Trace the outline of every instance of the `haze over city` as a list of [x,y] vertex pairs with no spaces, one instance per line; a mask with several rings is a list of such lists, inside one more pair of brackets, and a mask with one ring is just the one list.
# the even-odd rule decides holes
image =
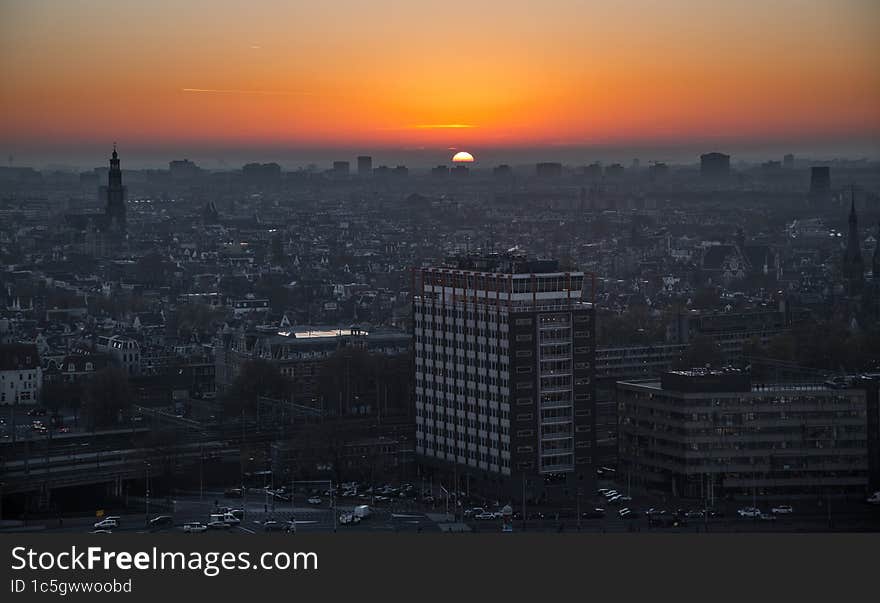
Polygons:
[[[876,591],[873,541],[846,536],[880,533],[880,2],[876,0],[473,0],[339,0],[328,2],[289,0],[0,0],[0,545],[12,548],[12,579],[0,581],[12,593],[135,592],[155,601],[191,581],[205,601],[261,597],[354,600],[441,597],[457,601],[485,585],[500,602],[561,596],[624,602],[642,585],[646,599],[810,600],[797,592],[847,600],[860,576]],[[78,556],[105,566],[75,567],[79,543],[98,540]]]

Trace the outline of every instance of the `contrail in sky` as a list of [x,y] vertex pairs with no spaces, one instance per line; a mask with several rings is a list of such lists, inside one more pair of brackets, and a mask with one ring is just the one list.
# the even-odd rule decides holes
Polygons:
[[226,89],[215,89],[193,88],[183,88],[181,91],[191,93],[208,93],[231,94],[245,94],[268,95],[312,95],[308,92],[288,91],[260,90]]

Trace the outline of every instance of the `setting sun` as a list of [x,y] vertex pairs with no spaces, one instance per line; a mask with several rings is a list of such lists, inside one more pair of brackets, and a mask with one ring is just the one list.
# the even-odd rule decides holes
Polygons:
[[475,161],[473,155],[469,153],[464,151],[460,151],[455,154],[451,160],[455,163],[471,163]]

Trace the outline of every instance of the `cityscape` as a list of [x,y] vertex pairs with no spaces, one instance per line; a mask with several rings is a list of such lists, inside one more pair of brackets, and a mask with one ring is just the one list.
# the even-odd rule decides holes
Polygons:
[[[815,20],[829,19],[830,42],[852,68],[839,71],[809,54],[779,57],[780,73],[803,73],[803,79],[776,82],[768,53],[803,31],[755,32],[756,55],[723,55],[712,70],[647,25],[629,33],[683,65],[679,82],[670,63],[651,71],[641,57],[620,50],[620,72],[582,60],[596,85],[581,83],[556,54],[578,61],[594,46],[550,14],[532,18],[519,3],[481,5],[468,25],[440,15],[422,40],[375,15],[341,17],[336,31],[321,7],[297,13],[295,40],[223,3],[213,24],[187,4],[173,24],[127,2],[48,7],[13,2],[0,7],[4,75],[0,143],[7,164],[0,166],[0,533],[217,533],[244,537],[268,533],[771,533],[880,532],[880,64],[867,52],[877,33],[878,9],[853,0],[837,13],[817,2]],[[112,5],[117,25],[133,32],[104,31],[100,11]],[[729,25],[701,14],[709,34],[730,36]],[[489,51],[479,27],[500,20],[488,34],[509,63]],[[439,56],[431,45],[448,32],[458,44]],[[671,80],[642,91],[629,80]],[[75,22],[72,31],[59,31],[53,13]],[[361,63],[368,47],[387,64]],[[415,6],[401,17],[409,23],[425,17]],[[519,55],[519,33],[534,53]],[[774,5],[766,18],[788,22]],[[610,29],[623,26],[601,9]]]

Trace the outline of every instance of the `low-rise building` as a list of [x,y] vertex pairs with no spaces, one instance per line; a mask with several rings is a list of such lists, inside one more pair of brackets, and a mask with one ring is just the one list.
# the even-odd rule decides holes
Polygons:
[[30,344],[13,343],[0,345],[0,405],[14,404],[37,405],[42,383],[42,370],[36,345]]
[[665,372],[659,380],[618,382],[620,471],[634,485],[711,502],[720,498],[750,500],[863,496],[869,483],[867,420],[867,390],[860,388],[837,389],[821,383],[753,385],[749,373],[743,371],[701,369]]

